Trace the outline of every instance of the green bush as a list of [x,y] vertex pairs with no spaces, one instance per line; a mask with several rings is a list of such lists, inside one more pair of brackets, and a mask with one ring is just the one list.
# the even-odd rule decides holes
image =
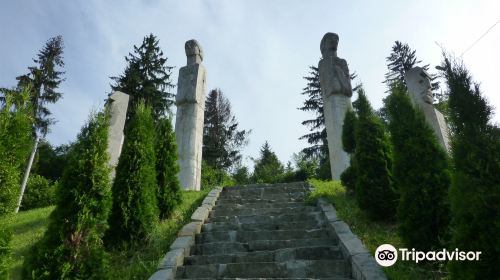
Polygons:
[[452,279],[498,279],[500,272],[500,235],[500,128],[496,125],[491,125],[493,109],[482,95],[478,84],[474,83],[470,74],[462,63],[445,56],[442,70],[448,88],[449,102],[449,108],[452,132],[452,152],[454,169],[452,183],[449,194],[451,210],[451,249],[458,248],[464,251],[481,251],[480,261],[449,261],[450,274]]
[[202,161],[201,180],[201,189],[204,190],[211,189],[215,187],[231,186],[236,184],[235,180],[228,174],[224,170],[218,169],[210,165],[206,161]]
[[21,207],[21,210],[26,210],[43,207],[49,206],[55,204],[55,191],[57,183],[52,183],[44,177],[36,174],[30,176],[27,187],[24,194]]
[[280,182],[284,179],[285,171],[283,165],[279,160],[276,155],[271,149],[267,141],[262,147],[260,151],[260,157],[255,162],[254,171],[250,180],[254,183],[276,183]]
[[12,233],[6,228],[2,226],[2,228],[0,228],[0,279],[9,279],[9,272],[11,261],[11,247],[10,243],[12,238]]
[[441,248],[445,245],[442,241],[446,240],[447,230],[449,219],[449,206],[447,202],[447,194],[450,183],[450,174],[446,152],[438,143],[435,134],[427,123],[423,114],[420,110],[414,108],[408,95],[403,85],[394,85],[391,94],[387,99],[390,131],[394,157],[393,168],[393,176],[396,188],[400,195],[399,205],[397,209],[399,232],[401,238],[408,248],[413,248],[424,251]]
[[150,107],[141,102],[135,109],[125,131],[125,140],[116,170],[116,177],[112,188],[113,198],[113,205],[109,220],[109,229],[106,234],[105,243],[111,247],[117,248],[131,246],[144,242],[149,233],[153,230],[158,222],[159,212],[157,204],[157,186],[155,166],[156,162],[154,146],[155,138],[154,123]]
[[354,192],[356,184],[356,173],[357,173],[353,154],[354,154],[356,146],[355,129],[356,124],[357,120],[356,114],[351,110],[346,112],[342,129],[342,142],[344,151],[351,155],[350,166],[341,174],[340,179],[342,183],[346,188],[347,191],[351,193]]
[[163,118],[157,121],[156,128],[156,140],[155,144],[156,156],[156,175],[158,187],[157,197],[158,199],[158,206],[160,213],[160,218],[165,218],[169,217],[172,210],[181,200],[180,185],[177,175],[179,171],[179,167],[177,161],[177,148],[175,136],[170,119]]
[[389,139],[382,122],[375,114],[362,89],[358,91],[359,95],[356,108],[358,116],[355,127],[355,151],[354,156],[356,175],[356,179],[355,194],[360,207],[367,212],[370,217],[376,219],[390,219],[395,216],[397,199],[392,187],[391,164],[391,155]]
[[57,206],[51,214],[47,230],[41,240],[34,245],[30,254],[24,262],[24,279],[104,279],[107,265],[107,255],[103,248],[102,239],[105,229],[111,203],[109,157],[107,153],[109,117],[102,113],[91,115],[89,122],[82,129],[68,157],[68,162],[57,190]]

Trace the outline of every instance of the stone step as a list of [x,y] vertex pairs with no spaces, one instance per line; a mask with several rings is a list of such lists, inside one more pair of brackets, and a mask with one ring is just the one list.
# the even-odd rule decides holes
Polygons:
[[[352,278],[348,278],[340,276],[338,277],[333,277],[323,278],[325,277],[319,278],[271,278],[269,279],[277,280],[352,280]],[[220,278],[220,277],[216,279],[227,280],[260,280],[267,279],[269,278],[240,278],[242,277],[234,278],[228,278],[224,277]],[[195,280],[213,280],[213,278],[177,278],[175,279]]]
[[196,243],[200,243],[221,242],[225,241],[230,242],[240,242],[244,243],[253,240],[279,240],[296,239],[319,238],[328,238],[329,236],[327,229],[314,229],[312,230],[273,230],[251,231],[228,231],[208,232],[204,232],[196,236]]
[[308,220],[298,221],[292,221],[284,223],[278,220],[277,222],[265,223],[255,222],[257,223],[248,223],[244,224],[221,222],[211,222],[205,223],[202,227],[203,231],[218,231],[241,230],[253,231],[256,230],[280,230],[295,229],[299,228],[304,230],[308,230],[321,228],[325,228],[325,221]]
[[236,190],[229,188],[221,193],[222,196],[251,196],[255,195],[259,196],[277,195],[288,194],[305,194],[309,191],[307,189],[299,187],[300,188],[295,187],[291,188],[262,188],[246,189],[242,189]]
[[281,208],[259,208],[237,209],[228,209],[220,208],[216,210],[211,211],[210,217],[225,216],[239,216],[262,215],[277,215],[285,213],[306,213],[313,212],[318,210],[318,208],[314,206],[306,206],[302,205],[302,206],[291,207]]
[[349,272],[346,261],[342,260],[298,260],[294,261],[282,262],[238,263],[200,265],[182,266],[177,268],[177,278],[205,278],[218,279],[226,277],[235,278],[243,277],[248,278],[307,278],[330,277],[334,276],[345,277]]
[[303,188],[308,189],[306,183],[302,182],[295,182],[291,183],[287,183],[267,184],[254,184],[238,186],[226,187],[224,190],[228,191],[246,189],[250,189],[271,188],[282,188],[286,189],[295,188]]
[[238,253],[215,255],[196,255],[190,256],[185,259],[185,265],[200,265],[222,263],[236,263],[259,262],[281,262],[295,260],[314,260],[337,259],[342,259],[343,257],[342,253],[338,246],[315,246],[313,247],[308,247],[286,248],[273,251],[242,252]]
[[280,224],[287,223],[291,221],[296,222],[309,220],[322,221],[323,217],[322,213],[318,211],[314,211],[316,212],[289,213],[273,215],[268,214],[260,215],[251,215],[243,216],[245,215],[235,216],[219,216],[215,217],[210,215],[207,222],[222,222],[238,224],[255,223],[271,223]]
[[285,201],[283,202],[262,202],[246,203],[236,202],[234,203],[221,205],[217,204],[216,205],[212,210],[237,209],[245,209],[260,208],[258,209],[267,208],[284,208],[295,207],[306,206],[304,202],[297,202]]
[[219,197],[216,203],[216,205],[221,205],[241,204],[243,205],[251,203],[280,203],[293,202],[297,202],[304,203],[304,199],[293,200],[288,197],[281,197],[273,199],[261,198],[236,198],[238,199],[229,198]]
[[207,255],[228,254],[240,252],[268,251],[286,248],[292,248],[314,246],[333,246],[338,244],[337,239],[319,238],[312,238],[308,239],[299,239],[277,240],[253,240],[245,243],[239,242],[213,242],[194,245],[194,255]]

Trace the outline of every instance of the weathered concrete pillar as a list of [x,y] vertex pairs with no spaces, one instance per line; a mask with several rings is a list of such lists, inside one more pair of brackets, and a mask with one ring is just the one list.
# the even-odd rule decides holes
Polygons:
[[175,130],[176,134],[176,138],[179,154],[179,164],[180,168],[179,177],[180,183],[182,188],[188,190],[200,190],[202,151],[205,101],[205,90],[206,72],[204,67],[201,63],[203,59],[203,52],[201,47],[196,40],[190,40],[185,43],[185,48],[187,59],[187,65],[179,69],[178,87],[176,99],[177,108]]
[[342,173],[349,165],[349,155],[343,150],[342,141],[342,128],[346,112],[352,108],[351,102],[352,90],[349,72],[347,62],[337,56],[337,49],[339,38],[337,34],[333,33],[326,33],[321,41],[320,50],[321,48],[322,58],[319,62],[319,71],[321,88],[324,105],[325,124],[327,133],[327,137],[332,177],[333,180],[339,180]]
[[444,116],[433,106],[433,97],[431,89],[431,82],[430,77],[422,67],[414,67],[405,73],[405,80],[412,102],[422,110],[427,121],[433,129],[438,141],[445,150],[449,152],[450,151],[449,132]]
[[114,91],[109,97],[106,106],[110,116],[109,136],[108,141],[108,152],[110,157],[109,164],[112,169],[111,174],[111,180],[113,180],[115,176],[115,169],[118,163],[119,157],[120,156],[124,139],[124,128],[128,107],[129,95],[118,91]]

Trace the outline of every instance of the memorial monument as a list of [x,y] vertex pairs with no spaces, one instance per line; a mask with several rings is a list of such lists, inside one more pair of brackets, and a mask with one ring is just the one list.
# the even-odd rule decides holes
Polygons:
[[110,121],[108,142],[109,164],[111,168],[111,180],[112,182],[115,176],[115,169],[118,163],[119,157],[120,156],[124,140],[124,129],[125,123],[128,107],[129,99],[129,95],[118,91],[114,91],[109,97],[106,103],[106,107],[110,116]]
[[432,128],[436,136],[438,141],[445,150],[449,152],[450,150],[449,131],[444,116],[433,106],[433,97],[431,89],[431,82],[429,74],[421,67],[415,67],[405,72],[405,80],[412,103],[421,109],[426,119]]
[[175,128],[176,138],[179,154],[179,167],[180,165],[179,180],[182,188],[186,190],[200,190],[203,135],[204,118],[206,70],[202,64],[203,58],[203,52],[199,43],[195,40],[190,40],[185,43],[185,50],[187,58],[187,65],[179,69],[178,87],[176,99],[177,110]]
[[332,179],[339,180],[342,173],[349,165],[349,155],[343,150],[342,143],[342,128],[345,115],[348,110],[352,109],[351,100],[352,90],[348,66],[346,61],[337,56],[337,49],[339,38],[337,34],[333,33],[326,33],[321,41],[320,48],[322,54],[322,58],[319,62],[319,72],[322,97],[324,104],[324,112],[331,169]]

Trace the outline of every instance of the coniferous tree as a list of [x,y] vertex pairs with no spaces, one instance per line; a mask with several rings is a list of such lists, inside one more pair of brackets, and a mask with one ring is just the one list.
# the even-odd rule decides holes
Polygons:
[[358,92],[358,99],[356,102],[356,109],[358,117],[355,127],[355,151],[354,156],[356,175],[356,179],[355,192],[358,203],[361,208],[367,211],[368,215],[375,219],[390,219],[395,215],[396,196],[392,188],[392,177],[391,173],[392,163],[389,139],[382,122],[375,114],[364,93],[362,87]]
[[159,213],[157,203],[157,186],[155,165],[156,161],[154,146],[155,139],[154,124],[152,113],[150,107],[139,101],[126,129],[126,135],[122,150],[116,170],[116,177],[112,187],[113,201],[112,209],[109,220],[109,229],[106,234],[105,243],[112,247],[125,247],[137,244],[144,240],[157,224]]
[[168,91],[175,87],[171,82],[171,69],[173,68],[166,65],[167,60],[159,46],[159,41],[152,33],[143,39],[143,43],[138,47],[134,45],[134,52],[125,57],[127,65],[123,74],[117,77],[110,77],[115,82],[112,86],[113,90],[121,91],[130,95],[130,99],[129,108],[133,109],[127,112],[127,120],[130,120],[133,110],[142,99],[152,109],[155,120],[159,119],[169,113],[174,102],[174,94]]
[[254,171],[251,178],[252,182],[259,183],[275,183],[279,182],[283,179],[284,173],[284,166],[279,160],[276,155],[271,149],[267,141],[262,147],[260,151],[260,157],[255,162]]
[[438,143],[432,128],[428,125],[422,112],[413,106],[404,86],[400,82],[394,84],[388,100],[389,125],[393,150],[393,175],[395,187],[400,195],[399,205],[397,210],[397,214],[400,236],[407,247],[423,251],[442,248],[446,239],[447,229],[449,222],[449,206],[447,202],[447,194],[451,181],[448,163],[447,154]]
[[107,153],[109,117],[101,113],[91,116],[89,121],[83,128],[70,152],[68,163],[66,167],[57,192],[57,206],[50,216],[48,228],[43,237],[33,248],[24,265],[24,279],[106,279],[107,258],[102,243],[102,238],[107,225],[107,220],[111,204],[110,169],[108,165],[109,157]]
[[[411,49],[407,43],[403,43],[399,41],[395,41],[394,45],[393,45],[391,54],[387,58],[386,56],[387,66],[389,71],[385,75],[385,83],[390,87],[393,83],[398,82],[405,84],[404,77],[404,73],[421,63],[422,61],[417,59],[416,55],[416,51]],[[428,70],[428,64],[422,67],[426,70]]]
[[231,111],[231,106],[229,101],[224,95],[220,89],[214,89],[210,91],[205,103],[203,147],[202,156],[204,161],[209,165],[217,169],[226,171],[232,166],[239,163],[241,159],[240,151],[248,142],[247,137],[251,131],[245,130],[238,130],[238,123],[235,117]]
[[179,171],[179,167],[177,161],[177,146],[175,136],[170,119],[164,118],[157,121],[156,128],[156,139],[155,143],[156,157],[156,175],[158,187],[157,198],[158,196],[158,206],[161,218],[165,218],[169,217],[173,209],[181,200],[180,185],[177,175]]
[[440,68],[448,89],[450,120],[452,136],[451,146],[454,167],[452,183],[450,190],[451,222],[451,248],[458,248],[462,251],[481,251],[480,261],[452,261],[448,263],[452,279],[494,279],[500,275],[500,242],[498,233],[500,232],[500,127],[490,124],[493,113],[493,109],[482,95],[478,84],[474,83],[468,70],[462,63],[444,54],[444,60]]
[[354,154],[356,146],[355,141],[355,128],[357,119],[356,114],[351,109],[346,112],[342,129],[342,140],[343,148],[345,152],[351,155],[350,164],[348,168],[342,173],[340,178],[342,183],[348,191],[352,192],[355,190],[356,180],[356,169],[355,165]]
[[45,137],[49,130],[49,126],[55,122],[52,118],[50,118],[51,113],[47,106],[48,103],[54,103],[58,101],[63,94],[56,91],[60,83],[64,80],[61,76],[65,73],[57,70],[58,66],[63,68],[64,64],[62,55],[64,46],[62,36],[59,36],[49,39],[45,46],[38,55],[38,58],[33,61],[39,65],[29,67],[29,73],[18,77],[18,89],[29,87],[30,91],[30,102],[32,107],[33,129],[33,136],[35,140],[32,149],[26,168],[24,172],[24,177],[21,183],[21,190],[15,212],[18,212],[29,176],[38,145],[40,139]]

